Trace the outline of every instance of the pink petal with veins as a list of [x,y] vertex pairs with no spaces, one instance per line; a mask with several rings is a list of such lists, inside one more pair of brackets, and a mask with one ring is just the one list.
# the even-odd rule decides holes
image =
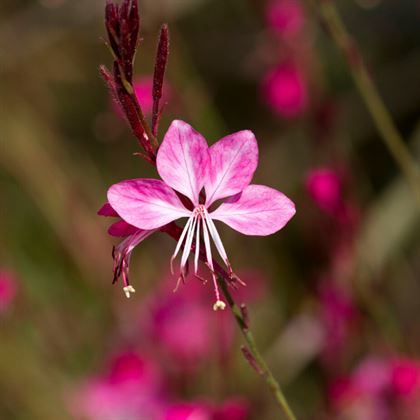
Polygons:
[[190,217],[190,212],[183,205],[178,197],[173,190],[162,181],[153,179],[135,179],[123,181],[110,187],[108,191],[108,200],[112,207],[116,210],[120,217],[130,224],[140,229],[150,230],[159,228],[181,217]]
[[265,186],[257,185],[250,185],[244,189],[242,193],[226,201],[209,215],[214,219],[222,221],[234,229],[246,235],[264,236],[272,234],[284,227],[288,221],[292,218],[295,213],[295,206],[293,202],[282,193],[274,189]]
[[174,120],[170,126],[158,151],[157,158],[157,167],[159,174],[166,184],[191,199],[194,205],[198,204],[198,200],[199,194],[204,185],[209,158],[208,146],[204,137],[195,130],[188,124],[179,120]]
[[111,225],[108,230],[109,235],[117,237],[126,237],[131,235],[137,232],[138,228],[129,224],[123,220],[119,220]]
[[253,133],[247,129],[227,136],[223,138],[216,143],[209,149],[210,157],[208,176],[205,185],[207,199],[206,204],[209,206],[218,199],[228,197],[237,194],[250,184],[252,178],[258,163],[258,149],[257,142]]

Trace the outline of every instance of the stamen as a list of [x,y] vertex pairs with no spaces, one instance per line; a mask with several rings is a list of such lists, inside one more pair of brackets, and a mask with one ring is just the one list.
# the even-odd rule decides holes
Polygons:
[[197,217],[195,216],[192,223],[189,228],[181,260],[180,269],[181,267],[181,272],[183,272],[183,269],[186,263],[191,250],[192,240],[194,235],[196,223],[197,221]]
[[226,308],[226,305],[223,301],[219,300],[218,301],[217,300],[213,306],[213,309],[214,311],[223,310]]
[[223,245],[219,234],[213,221],[206,210],[205,210],[204,214],[210,233],[211,236],[219,253],[219,254],[225,263],[228,268],[230,265],[227,256],[226,252]]
[[194,214],[192,214],[188,220],[185,226],[177,243],[174,253],[171,258],[170,263],[170,265],[171,273],[174,274],[173,266],[173,262],[177,255],[181,247],[184,240],[185,236],[189,230],[190,225],[192,221],[194,218]]
[[130,298],[130,293],[135,293],[135,290],[133,286],[129,285],[124,287],[123,286],[123,290],[127,298]]
[[197,275],[198,269],[198,264],[200,249],[200,227],[201,221],[199,217],[197,220],[196,234],[195,247],[194,270],[196,276]]
[[215,276],[212,260],[212,256],[209,235],[206,223],[203,220],[203,231],[204,241],[206,252],[207,263],[210,270],[212,274],[213,283],[216,296],[216,302],[213,307],[214,310],[222,309],[223,310],[226,306],[222,300],[221,302],[219,290],[218,288],[216,274]]

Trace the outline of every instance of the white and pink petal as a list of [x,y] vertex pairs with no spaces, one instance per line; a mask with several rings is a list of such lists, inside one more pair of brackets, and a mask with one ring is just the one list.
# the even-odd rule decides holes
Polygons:
[[237,194],[250,184],[258,163],[258,147],[256,139],[253,133],[247,129],[224,137],[209,148],[210,158],[208,174],[205,185],[206,197],[206,204],[209,206],[218,199],[225,198]]
[[128,180],[112,185],[108,191],[108,201],[112,207],[124,221],[140,229],[150,230],[151,229],[157,229],[179,218],[190,216],[191,212],[185,208],[176,194],[171,188],[162,181],[153,179],[135,179]]
[[260,185],[248,185],[242,192],[226,201],[210,214],[211,218],[223,222],[239,232],[247,235],[264,236],[272,234],[283,228],[296,212],[294,203],[289,198],[279,191],[272,188]]
[[174,120],[170,126],[158,151],[157,158],[157,169],[161,177],[167,185],[186,196],[192,201],[194,205],[198,205],[199,194],[204,185],[207,174],[207,169],[209,158],[208,146],[204,137],[188,124],[179,120]]

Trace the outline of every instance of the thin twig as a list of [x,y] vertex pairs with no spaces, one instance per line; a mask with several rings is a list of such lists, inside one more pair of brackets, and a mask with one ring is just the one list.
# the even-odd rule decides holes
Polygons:
[[370,113],[376,127],[383,141],[410,185],[417,202],[420,208],[420,170],[418,165],[411,155],[401,135],[383,101],[368,70],[364,60],[356,43],[347,30],[337,9],[333,0],[308,0],[316,7],[319,12],[321,18],[327,29],[330,36],[343,55],[347,63],[348,68],[361,95]]
[[248,320],[244,318],[244,311],[237,305],[229,291],[226,280],[220,277],[219,284],[237,322],[241,330],[248,347],[246,348],[247,360],[250,356],[253,359],[251,365],[261,376],[269,387],[277,403],[284,413],[288,420],[297,420],[285,397],[278,382],[275,378],[260,352],[256,344],[253,334],[249,328]]

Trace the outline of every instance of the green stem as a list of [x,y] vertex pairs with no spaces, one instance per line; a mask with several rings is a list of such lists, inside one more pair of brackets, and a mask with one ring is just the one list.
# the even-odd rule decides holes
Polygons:
[[254,368],[257,368],[258,372],[264,380],[270,389],[277,403],[284,413],[288,420],[297,420],[285,397],[278,382],[275,378],[259,350],[256,344],[253,334],[249,329],[249,325],[243,310],[237,305],[229,291],[225,280],[219,277],[219,283],[223,293],[241,330],[246,342],[248,346],[248,350],[253,359],[251,363]]
[[418,164],[412,157],[404,141],[383,101],[380,96],[356,43],[348,32],[334,3],[332,0],[310,0],[314,5],[318,7],[321,17],[327,28],[332,39],[345,58],[350,72],[359,91],[370,113],[376,127],[383,141],[403,173],[412,189],[418,205],[420,206],[420,172]]

